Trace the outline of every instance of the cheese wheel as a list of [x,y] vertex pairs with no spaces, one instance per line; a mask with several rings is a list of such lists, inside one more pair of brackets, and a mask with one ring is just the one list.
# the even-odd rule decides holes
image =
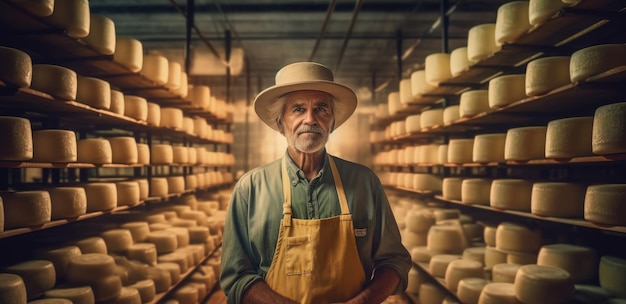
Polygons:
[[156,263],[156,267],[163,270],[167,271],[170,275],[173,283],[176,283],[180,281],[182,276],[180,265],[176,263],[172,262],[165,262],[161,263],[161,262],[157,264]]
[[95,300],[92,288],[89,286],[78,286],[80,287],[58,288],[50,289],[44,293],[44,298],[61,298],[70,300],[73,304],[94,304]]
[[130,287],[122,287],[120,291],[120,293],[112,302],[112,303],[117,304],[141,304],[142,302],[139,292],[137,289]]
[[450,54],[450,67],[451,77],[455,77],[468,69],[472,63],[468,58],[467,51],[468,53],[468,47],[461,47],[453,50]]
[[592,155],[592,131],[593,117],[575,117],[550,121],[547,126],[546,137],[545,158],[566,159],[575,157]]
[[173,163],[178,164],[186,164],[189,162],[188,159],[188,148],[183,146],[174,146],[172,147],[173,153]]
[[492,271],[492,282],[514,283],[515,277],[517,272],[521,265],[517,264],[500,263],[493,266]]
[[507,254],[499,250],[495,247],[491,246],[486,246],[485,249],[485,269],[489,270],[493,268],[495,265],[503,263],[507,263]]
[[189,88],[188,85],[188,77],[187,73],[183,71],[182,73],[181,71],[181,77],[180,84],[179,88],[174,91],[182,98],[186,98],[188,96],[188,92]]
[[0,80],[10,86],[15,86],[19,88],[25,88],[31,85],[33,69],[31,57],[26,53],[20,50],[12,48],[0,46],[0,62],[2,62],[0,70]]
[[510,264],[521,265],[536,264],[537,262],[537,253],[533,252],[529,253],[525,252],[517,252],[509,251],[508,253],[507,251],[506,263]]
[[128,222],[121,225],[120,227],[127,230],[131,233],[133,242],[141,242],[145,241],[150,231],[149,227],[148,222],[138,221],[134,222]]
[[443,123],[445,124],[449,124],[459,119],[460,117],[460,106],[454,105],[453,106],[449,106],[444,109],[443,116]]
[[174,161],[174,154],[172,145],[166,144],[153,144],[151,150],[151,164],[172,164]]
[[434,89],[436,87],[426,82],[426,70],[417,70],[411,74],[411,91],[414,98],[419,100],[418,98]]
[[120,115],[124,115],[124,94],[121,92],[117,90],[111,89],[110,96],[111,94],[111,99],[110,97],[111,102],[110,106],[109,111]]
[[[485,258],[484,260],[485,252],[485,247],[469,247],[464,250],[462,254],[462,259],[467,260],[471,260],[479,262],[483,265],[485,264]],[[469,224],[463,224],[465,225],[463,226],[467,225]]]
[[[626,184],[606,184],[602,185],[592,185],[588,187],[585,195],[584,208],[584,216],[585,220],[596,223],[612,225],[626,225],[626,204],[623,203],[626,199]],[[8,220],[8,213],[5,213],[5,216]]]
[[564,2],[557,0],[530,0],[528,9],[529,23],[532,25],[540,25],[546,22],[557,12],[563,7],[566,6]]
[[[459,219],[460,213],[461,212],[457,209],[438,209],[433,211],[433,214],[435,218],[437,223],[441,223],[441,222],[446,220],[453,219],[451,220]],[[455,223],[461,223],[459,221],[454,221],[449,223],[451,223],[457,224]]]
[[181,304],[192,304],[197,303],[199,299],[197,289],[190,286],[182,286],[174,291],[174,298]]
[[582,184],[558,182],[542,182],[533,184],[531,195],[531,212],[536,215],[545,216],[577,218],[584,218],[584,204],[587,187]]
[[68,299],[60,298],[45,298],[43,299],[36,300],[32,301],[29,301],[28,304],[72,304],[72,301]]
[[148,271],[148,278],[154,281],[156,293],[160,293],[168,291],[173,282],[169,272],[166,270],[155,267],[149,267],[147,273]]
[[161,110],[159,105],[155,103],[148,102],[147,105],[147,110],[146,123],[151,126],[160,126],[161,116]]
[[444,225],[435,225],[430,228],[427,235],[427,248],[433,252],[457,254],[461,254],[464,249],[464,242],[462,232],[459,227]]
[[188,164],[197,164],[198,162],[197,154],[197,150],[193,147],[188,147],[187,150],[187,154]]
[[162,197],[167,196],[168,192],[169,194],[167,178],[157,177],[153,177],[150,181],[150,196],[153,197]]
[[183,227],[172,227],[165,230],[174,233],[177,239],[177,247],[179,248],[183,247],[188,246],[190,242],[190,238],[188,229]]
[[544,159],[547,127],[541,126],[533,126],[529,127],[512,128],[508,130],[505,140],[505,145],[504,156],[507,161],[526,161],[531,160]]
[[525,74],[513,74],[509,75],[499,76],[489,81],[488,98],[489,107],[493,109],[497,108],[501,108],[518,101],[522,100],[526,98],[525,87],[525,81],[526,77]]
[[483,264],[477,261],[461,259],[457,259],[450,262],[447,267],[445,273],[445,284],[448,289],[457,292],[458,284],[461,279],[470,278],[479,278],[484,279],[485,276],[483,268]]
[[410,231],[405,228],[405,230],[401,232],[402,243],[408,250],[412,249],[414,247],[421,246],[425,246],[427,242],[427,234],[425,233],[415,233],[411,231]]
[[476,163],[505,162],[504,153],[505,147],[506,133],[497,133],[495,134],[486,134],[476,135],[474,138],[474,142],[472,156],[472,161]]
[[0,303],[4,304],[23,303],[27,303],[27,294],[26,287],[23,280],[20,276],[14,274],[8,273],[0,273]]
[[146,144],[137,143],[137,152],[138,156],[137,160],[137,164],[149,165],[150,163],[150,149],[148,145]]
[[46,291],[54,287],[56,280],[55,268],[51,262],[46,260],[30,260],[11,265],[6,268],[6,272],[18,275],[23,281],[26,288],[26,293],[28,300],[32,300],[38,298]]
[[140,299],[142,303],[147,303],[153,301],[156,296],[156,289],[154,281],[150,279],[147,279],[136,282],[135,284],[128,286],[137,290],[140,296]]
[[138,159],[137,145],[134,137],[126,136],[122,136],[120,137],[114,137],[108,138],[112,151],[112,162],[118,164],[136,164]]
[[567,271],[555,267],[535,265],[522,265],[518,270],[515,279],[515,294],[518,299],[524,303],[564,303],[574,294],[574,284],[570,275]]
[[488,284],[484,286],[479,297],[478,304],[521,304],[521,302],[516,298],[515,293],[515,289],[514,284],[510,283],[494,282]]
[[97,109],[109,110],[111,103],[111,91],[110,84],[106,81],[97,78],[91,77],[77,76],[77,86],[76,101]]
[[117,192],[115,183],[88,183],[83,186],[85,190],[87,198],[87,212],[107,211],[117,207]]
[[3,140],[3,143],[0,147],[0,160],[17,161],[23,161],[32,159],[33,155],[33,139],[31,131],[31,125],[29,120],[23,118],[4,116],[0,116],[0,136]]
[[463,178],[458,178],[448,177],[443,179],[442,186],[442,195],[445,199],[452,200],[462,200],[462,184]]
[[529,21],[529,1],[515,1],[502,4],[497,11],[495,30],[495,34],[496,44],[501,45],[514,42],[531,28]]
[[63,279],[66,275],[69,262],[72,256],[80,255],[82,254],[78,246],[66,246],[63,247],[41,251],[37,254],[38,258],[52,262],[55,270],[56,278],[59,279]]
[[169,176],[167,178],[168,194],[179,193],[183,193],[185,189],[185,181],[183,176]]
[[435,218],[433,213],[427,210],[409,210],[406,216],[406,229],[414,233],[427,233],[431,226],[433,226],[436,222]]
[[420,304],[441,304],[444,299],[446,298],[447,294],[439,287],[431,283],[425,283],[420,286],[418,299]]
[[402,108],[402,104],[400,100],[400,97],[399,92],[392,92],[388,94],[388,100],[387,102],[389,110],[389,115],[392,116],[397,114]]
[[489,205],[490,194],[490,190],[492,181],[490,179],[474,178],[470,178],[468,179],[463,179],[461,186],[461,201],[465,204]]
[[623,55],[626,51],[626,44],[602,44],[581,49],[573,53],[571,57],[569,69],[570,79],[572,83],[574,83],[586,80],[591,77],[609,70],[616,67],[626,65],[626,59]]
[[497,209],[524,211],[531,211],[531,196],[533,183],[530,181],[518,179],[496,179],[492,181],[490,192],[490,206]]
[[192,106],[202,109],[209,109],[209,105],[211,98],[211,94],[210,87],[203,85],[193,85],[189,90],[188,94],[188,98],[191,102]]
[[496,232],[496,248],[502,251],[525,252],[536,252],[540,249],[542,240],[541,235],[541,230],[537,229],[532,229],[516,224],[508,222],[503,222],[498,225]]
[[451,139],[448,144],[448,152],[447,159],[449,163],[460,164],[467,163],[471,163],[473,158],[472,153],[473,151],[474,139]]
[[483,240],[487,246],[490,246],[494,247],[496,242],[496,232],[497,228],[496,226],[492,226],[486,225],[485,227],[484,225],[483,236]]
[[158,255],[158,263],[173,263],[177,264],[180,268],[181,273],[185,273],[191,265],[190,260],[194,259],[185,252],[181,251],[175,251],[169,253]]
[[186,284],[185,285],[185,286],[189,286],[197,290],[198,296],[198,297],[201,301],[207,294],[207,288],[205,284],[196,282],[190,282]]
[[188,228],[190,243],[193,244],[203,244],[209,238],[210,234],[209,228],[204,226],[200,226],[196,227],[190,227]]
[[81,163],[104,164],[108,164],[112,163],[112,150],[110,142],[108,140],[101,138],[89,138],[79,140],[77,144],[77,162]]
[[569,75],[570,60],[570,56],[555,56],[553,57],[546,57],[537,59],[532,61],[527,64],[525,83],[525,92],[527,96],[536,96],[545,94],[557,88],[561,87],[570,83],[570,73]]
[[433,276],[441,278],[444,278],[448,267],[451,262],[457,260],[461,259],[461,255],[443,254],[434,255],[430,258],[429,267],[429,273]]
[[92,253],[97,254],[107,254],[108,252],[105,241],[100,237],[90,237],[88,238],[82,239],[76,242],[76,246],[80,248],[82,254],[88,254]]
[[143,61],[142,68],[140,73],[148,79],[154,82],[158,85],[164,85],[167,83],[169,75],[169,63],[167,58],[163,56],[154,54],[148,54],[143,56]]
[[113,55],[115,51],[115,44],[116,40],[115,25],[113,21],[109,18],[104,16],[91,14],[90,19],[90,26],[88,35],[82,39],[87,44],[100,53],[106,55]]
[[421,174],[413,174],[412,187],[413,189],[423,191],[441,191],[441,185],[442,181],[438,176],[430,174]]
[[626,153],[626,102],[621,102],[598,107],[595,111],[592,130],[592,152],[599,155],[619,153]]
[[54,0],[43,0],[25,1],[13,0],[12,2],[26,10],[32,14],[41,17],[45,17],[49,16],[53,13],[54,5]]
[[[184,219],[188,219],[196,221],[198,225],[203,225],[206,223],[207,217],[205,213],[201,211],[195,210],[187,210],[189,211],[184,211],[180,213],[180,218]],[[185,232],[189,233],[189,230]]]
[[490,283],[488,280],[481,278],[475,278],[462,278],[458,283],[457,293],[456,291],[457,296],[462,303],[474,304],[478,303],[479,298],[482,290],[484,286]]
[[33,64],[32,69],[32,79],[30,88],[41,92],[49,94],[55,98],[66,101],[73,101],[77,99],[78,76],[74,71],[64,67],[54,65],[42,64]]
[[142,70],[143,62],[143,45],[139,40],[131,38],[123,38],[117,37],[115,45],[115,52],[113,58],[114,61],[119,63],[127,68],[131,71],[136,73]]
[[138,183],[134,181],[125,181],[116,183],[117,201],[117,206],[134,206],[140,204],[140,192]]
[[191,135],[195,135],[194,130],[194,126],[193,119],[190,117],[184,116],[183,119],[183,131],[188,134]]
[[168,64],[168,79],[166,85],[167,88],[173,91],[177,90],[180,87],[181,83],[181,76],[182,68],[180,64],[180,63],[173,61],[169,61]]
[[124,104],[125,110],[124,115],[140,121],[146,121],[148,117],[148,103],[146,99],[142,97],[129,95],[124,95]]
[[495,31],[496,23],[490,23],[488,24],[483,24],[474,26],[468,31],[467,52],[469,61],[477,62],[491,56],[492,53],[497,51],[498,47],[495,40]]
[[626,297],[626,291],[624,288],[626,280],[626,260],[613,256],[605,255],[600,258],[599,269],[599,282],[601,287],[613,295],[619,297]]
[[490,107],[489,102],[489,90],[472,90],[464,92],[460,95],[459,108],[459,113],[460,117],[471,117],[479,114],[488,112]]
[[161,117],[160,126],[168,128],[181,129],[183,128],[183,113],[181,109],[175,108],[161,108]]
[[158,254],[170,253],[174,251],[178,248],[178,239],[176,234],[171,231],[167,231],[161,230],[163,231],[151,231],[146,238],[146,242],[153,243],[156,247]]
[[112,275],[105,277],[101,277],[90,283],[90,287],[91,286],[94,293],[94,297],[96,302],[97,303],[114,300],[120,296],[123,288],[122,283],[120,276],[116,275]]
[[439,83],[446,81],[452,77],[450,67],[450,54],[446,53],[435,53],[426,56],[425,61],[425,76],[426,82],[436,87]]
[[442,125],[443,123],[443,109],[431,109],[429,110],[423,111],[420,116],[420,125],[422,129],[425,128],[429,128],[435,126]]
[[67,270],[66,277],[67,281],[72,284],[88,284],[90,285],[98,280],[115,274],[115,262],[112,256],[99,253],[84,253],[81,255],[75,255],[70,258]]
[[5,230],[17,228],[38,226],[48,222],[51,220],[51,202],[49,194],[47,191],[21,191],[19,192],[6,192],[1,194],[4,207],[4,228]]
[[415,100],[412,93],[411,86],[411,82],[410,78],[406,78],[408,79],[404,79],[400,80],[399,84],[399,88],[400,102],[403,104],[410,104],[414,102]]
[[207,136],[209,128],[208,124],[205,118],[199,117],[195,117],[194,119],[193,117],[194,126],[194,130],[197,136],[203,138]]
[[129,230],[125,229],[112,229],[102,233],[101,236],[104,240],[107,246],[108,252],[122,252],[128,250],[133,243],[132,235]]
[[37,162],[65,163],[76,162],[77,160],[77,147],[76,136],[73,130],[39,130],[33,132],[32,138],[33,140],[33,157],[32,161]]
[[596,251],[592,248],[567,244],[551,244],[542,246],[537,257],[537,264],[539,265],[557,267],[565,270],[571,275],[573,280],[578,283],[591,280],[598,274],[598,260]]
[[68,35],[77,38],[82,38],[88,36],[90,29],[90,12],[88,0],[54,0],[54,8],[52,14],[45,19],[55,26],[56,26],[66,30]]

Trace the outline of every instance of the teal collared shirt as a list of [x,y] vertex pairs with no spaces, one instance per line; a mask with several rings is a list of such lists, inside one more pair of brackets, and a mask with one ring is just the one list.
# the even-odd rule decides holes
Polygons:
[[[283,198],[281,168],[281,159],[264,166],[251,170],[238,181],[233,192],[227,212],[223,238],[220,284],[230,303],[241,303],[241,298],[246,289],[256,282],[264,279],[274,256],[283,209]],[[367,280],[371,279],[374,271],[380,267],[388,267],[394,269],[402,279],[397,291],[402,291],[406,288],[408,273],[412,265],[410,255],[401,242],[400,233],[382,186],[376,175],[370,169],[359,164],[333,157],[344,187],[355,230],[357,246]],[[287,170],[290,181],[292,196],[292,213],[294,218],[307,219],[317,219],[336,216],[341,213],[337,193],[330,166],[327,160],[318,175],[309,182],[301,171],[286,153],[287,160]]]

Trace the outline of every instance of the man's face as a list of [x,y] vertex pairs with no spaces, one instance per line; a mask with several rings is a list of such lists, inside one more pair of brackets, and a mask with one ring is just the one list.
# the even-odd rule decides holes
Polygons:
[[298,91],[286,95],[286,102],[283,111],[283,118],[282,123],[279,127],[281,131],[285,136],[289,146],[293,146],[297,150],[304,153],[313,153],[321,150],[325,145],[332,130],[334,122],[334,115],[332,105],[332,97],[327,93],[316,91]]

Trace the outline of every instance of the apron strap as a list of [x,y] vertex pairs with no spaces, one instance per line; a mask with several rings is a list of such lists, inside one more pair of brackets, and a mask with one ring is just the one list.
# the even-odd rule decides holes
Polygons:
[[286,165],[286,156],[284,156],[282,160],[282,171],[283,193],[284,197],[283,206],[283,222],[282,220],[284,226],[291,226],[291,218],[292,214],[291,205],[291,196],[289,176],[288,175]]
[[347,199],[342,182],[334,161],[332,157],[328,153],[328,158],[332,173],[335,183],[339,201],[340,203],[341,211],[342,215],[350,215],[350,211],[347,203]]

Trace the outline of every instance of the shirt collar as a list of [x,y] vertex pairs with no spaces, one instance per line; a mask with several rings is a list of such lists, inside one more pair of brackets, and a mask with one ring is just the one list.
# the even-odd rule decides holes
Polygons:
[[[287,150],[285,153],[287,167],[287,171],[290,181],[290,185],[295,186],[300,180],[305,180],[305,176],[303,171],[299,168],[291,158]],[[323,159],[324,163],[318,175],[320,178],[324,176],[324,172],[330,170],[329,165],[327,159],[328,156],[326,151],[324,148],[323,155]]]

